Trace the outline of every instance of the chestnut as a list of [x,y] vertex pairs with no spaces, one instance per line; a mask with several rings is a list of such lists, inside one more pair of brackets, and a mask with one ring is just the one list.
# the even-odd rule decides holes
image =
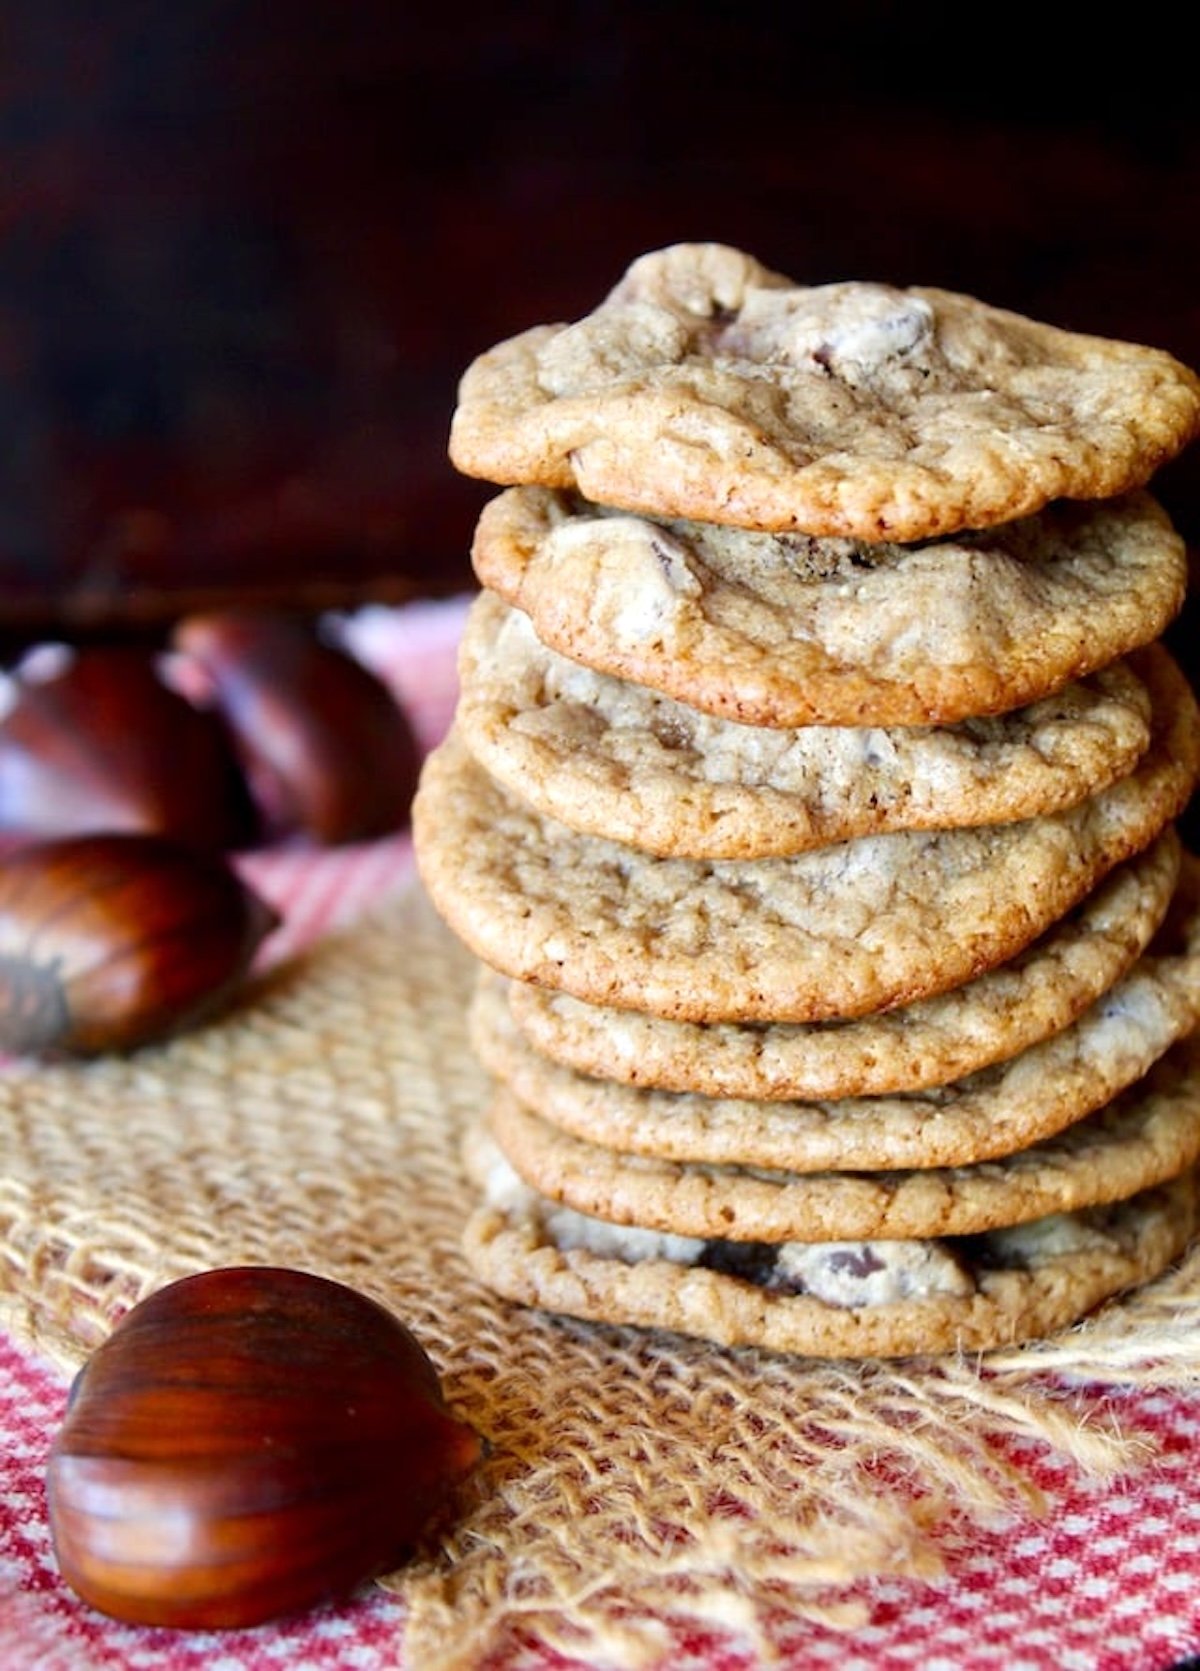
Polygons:
[[129,1049],[190,1026],[226,1000],[244,976],[263,938],[279,922],[276,913],[217,855],[196,853],[160,836],[117,833],[31,843],[0,859],[0,1049],[16,1053],[89,1053]]
[[322,638],[315,622],[275,613],[230,610],[191,615],[177,624],[173,636],[174,649],[200,666],[211,682],[213,697],[232,734],[245,771],[271,834],[302,833],[322,844],[332,845],[378,838],[401,828],[408,819],[419,767],[419,748],[408,718],[385,684],[354,657]]
[[208,1271],[170,1284],[132,1309],[81,1370],[48,1463],[47,1488],[51,1530],[62,1577],[86,1602],[119,1619],[138,1624],[212,1628],[243,1627],[340,1597],[406,1558],[432,1514],[481,1457],[480,1436],[447,1411],[433,1366],[414,1335],[385,1308],[343,1284],[296,1269],[243,1266]]
[[255,834],[253,807],[225,726],[217,714],[196,707],[159,677],[157,658],[149,648],[132,645],[92,645],[71,650],[47,677],[17,673],[12,680],[9,706],[0,721],[0,829],[46,838],[103,831],[141,830],[165,834],[193,846],[216,851],[245,845]]

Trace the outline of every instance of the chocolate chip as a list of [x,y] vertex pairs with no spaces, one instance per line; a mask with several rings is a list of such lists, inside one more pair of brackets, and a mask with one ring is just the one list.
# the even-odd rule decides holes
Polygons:
[[829,1254],[826,1262],[830,1271],[847,1274],[857,1279],[863,1279],[884,1269],[885,1265],[884,1261],[876,1255],[869,1245],[854,1249],[840,1249]]
[[775,1273],[777,1248],[772,1244],[753,1242],[735,1242],[724,1240],[714,1240],[707,1243],[697,1263],[701,1267],[766,1288],[771,1286]]

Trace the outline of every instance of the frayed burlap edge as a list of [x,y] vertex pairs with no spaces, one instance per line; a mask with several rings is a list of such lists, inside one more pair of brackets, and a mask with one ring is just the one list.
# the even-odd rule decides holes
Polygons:
[[662,1664],[676,1627],[726,1630],[768,1662],[785,1617],[850,1627],[864,1619],[863,1578],[933,1579],[972,1527],[1045,1509],[1034,1460],[1048,1451],[1092,1479],[1146,1463],[1149,1438],[1122,1425],[1106,1387],[1189,1386],[1200,1373],[1200,1257],[1057,1339],[968,1361],[823,1363],[548,1317],[500,1302],[471,1277],[459,1253],[459,1232],[473,1201],[457,1160],[461,1131],[488,1093],[465,1043],[465,1012],[475,969],[415,889],[267,981],[224,1021],[123,1062],[13,1069],[0,1079],[0,1317],[19,1337],[72,1369],[130,1304],[166,1281],[197,1269],[236,1262],[281,1263],[319,1271],[377,1297],[408,1322],[433,1356],[452,1406],[491,1439],[491,1455],[409,1566],[384,1581],[407,1605],[403,1658],[414,1671],[466,1671],[516,1639],[535,1640],[591,1665]]

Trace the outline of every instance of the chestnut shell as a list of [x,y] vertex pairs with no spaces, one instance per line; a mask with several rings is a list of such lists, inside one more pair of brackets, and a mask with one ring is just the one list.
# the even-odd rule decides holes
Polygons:
[[278,923],[277,914],[216,855],[198,854],[154,835],[114,834],[71,837],[29,844],[6,856],[0,866],[0,1048],[11,1052],[85,1054],[132,1048],[188,1027],[218,1008],[241,982],[264,936]]
[[401,828],[408,820],[419,768],[420,751],[410,721],[385,684],[358,660],[321,637],[314,623],[279,614],[229,611],[191,615],[177,624],[173,636],[174,649],[203,668],[212,686],[213,699],[227,726],[270,835],[301,833],[320,844],[331,845],[377,839]]
[[80,1372],[47,1468],[47,1492],[55,1551],[64,1578],[85,1600],[106,1613],[133,1623],[212,1628],[242,1627],[342,1596],[408,1555],[428,1518],[481,1455],[478,1435],[447,1412],[433,1367],[416,1337],[385,1308],[342,1284],[294,1269],[247,1266],[208,1271],[172,1284],[135,1306]]
[[166,835],[194,848],[217,851],[247,845],[257,832],[254,810],[224,723],[216,713],[197,708],[161,680],[152,651],[129,645],[94,645],[76,649],[64,670],[46,679],[17,679],[13,704],[0,721],[0,829],[48,839],[95,832],[144,831]]

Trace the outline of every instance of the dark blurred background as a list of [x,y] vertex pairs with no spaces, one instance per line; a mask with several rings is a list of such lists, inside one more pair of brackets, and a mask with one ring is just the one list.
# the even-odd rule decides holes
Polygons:
[[[174,4],[42,0],[0,6],[0,621],[9,638],[57,627],[78,633],[157,623],[189,602],[241,595],[307,606],[452,591],[469,583],[466,549],[484,490],[454,477],[444,451],[456,380],[475,352],[528,325],[587,312],[637,253],[678,238],[736,242],[802,282],[858,277],[959,288],[1066,326],[1152,342],[1200,365],[1200,138],[1186,44],[1149,13],[1140,38],[1078,8],[954,11],[878,3],[789,8],[583,0],[505,8],[318,0],[179,0]],[[1200,541],[1200,456],[1171,467],[1157,485],[1186,534]]]

